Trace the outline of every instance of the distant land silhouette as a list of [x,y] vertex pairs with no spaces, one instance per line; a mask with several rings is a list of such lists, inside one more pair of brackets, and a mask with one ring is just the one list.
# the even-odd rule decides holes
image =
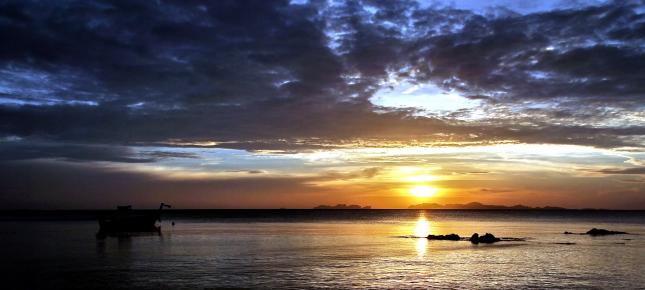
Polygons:
[[547,206],[543,207],[531,207],[523,205],[506,206],[500,205],[488,205],[477,202],[471,202],[466,204],[446,204],[444,205],[436,203],[423,203],[409,206],[408,209],[503,209],[526,210],[532,210],[536,209],[543,210],[564,210],[567,208]]
[[326,205],[320,205],[313,208],[315,209],[371,209],[371,206],[362,206],[353,204],[349,205],[345,204],[338,204],[334,206]]

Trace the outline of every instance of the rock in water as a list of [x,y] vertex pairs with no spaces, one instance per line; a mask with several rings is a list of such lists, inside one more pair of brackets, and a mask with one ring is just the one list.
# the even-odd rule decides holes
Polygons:
[[494,236],[493,234],[488,233],[484,234],[486,235],[480,236],[476,233],[475,233],[471,236],[470,240],[473,244],[484,243],[494,243],[500,241],[501,239]]
[[483,236],[479,237],[479,242],[482,243],[492,243],[500,241],[500,239],[489,233],[487,233]]
[[586,232],[587,235],[598,236],[607,235],[626,234],[627,234],[626,232],[614,231],[612,231],[604,229],[598,229],[594,228]]
[[478,244],[479,242],[479,235],[476,233],[474,233],[469,240],[474,244]]
[[428,234],[427,239],[432,240],[443,240],[458,241],[460,240],[460,236],[456,234],[451,234],[447,235],[429,235]]

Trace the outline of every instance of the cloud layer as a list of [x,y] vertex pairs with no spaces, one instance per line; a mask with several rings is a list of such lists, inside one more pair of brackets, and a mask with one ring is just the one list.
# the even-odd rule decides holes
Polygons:
[[[101,207],[127,201],[140,204],[161,199],[188,207],[307,207],[311,204],[370,203],[378,207],[407,207],[411,201],[400,196],[413,183],[430,182],[446,191],[445,202],[523,203],[542,206],[547,200],[567,206],[608,204],[616,208],[643,208],[643,153],[645,146],[645,5],[640,1],[605,1],[532,4],[516,12],[504,7],[469,10],[462,7],[481,5],[480,1],[464,2],[462,6],[423,1],[285,1],[155,1],[133,0],[8,1],[0,2],[0,156],[0,198],[7,207]],[[375,97],[396,98],[384,104],[400,104],[397,94],[416,90],[407,106],[380,106]],[[409,167],[427,175],[409,176],[399,171]],[[436,103],[452,100],[465,105]]]
[[[36,1],[6,1],[0,10],[0,39],[5,40],[0,52],[0,135],[74,143],[145,144],[174,141],[225,141],[258,149],[279,147],[281,141],[317,146],[345,140],[376,139],[384,141],[407,141],[411,138],[429,141],[480,141],[515,140],[520,142],[582,144],[604,147],[642,146],[644,133],[642,109],[645,93],[644,16],[641,3],[625,1],[524,15],[505,10],[487,14],[438,6],[422,8],[415,2],[351,1],[334,5],[319,0],[296,5],[285,1],[217,1],[210,3],[187,1],[71,1],[61,4]],[[451,117],[420,116],[412,110],[377,107],[368,100],[374,92],[396,81],[430,83],[470,98],[484,100],[481,109],[487,113],[483,120],[465,121],[469,110],[457,112]]]

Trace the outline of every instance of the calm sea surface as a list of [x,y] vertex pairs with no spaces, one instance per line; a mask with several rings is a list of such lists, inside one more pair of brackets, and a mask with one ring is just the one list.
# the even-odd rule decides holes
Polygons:
[[[216,210],[172,212],[164,214],[163,235],[147,235],[97,240],[94,235],[99,227],[91,212],[69,212],[20,214],[4,213],[0,219],[0,246],[2,289],[113,289],[191,289],[236,288],[482,288],[501,289],[520,288],[645,289],[645,212],[581,211],[493,211],[349,210]],[[525,238],[525,241],[496,243],[491,245],[473,245],[466,241],[430,241],[415,236],[456,233],[466,238],[475,232],[489,232],[501,237]],[[600,237],[581,235],[563,235],[563,231],[584,232],[593,227],[624,231],[632,234]]]

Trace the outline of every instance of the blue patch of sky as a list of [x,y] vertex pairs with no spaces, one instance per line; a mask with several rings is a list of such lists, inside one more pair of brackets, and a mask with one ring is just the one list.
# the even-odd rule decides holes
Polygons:
[[525,153],[520,156],[514,156],[518,159],[537,160],[545,162],[568,164],[587,165],[595,165],[618,166],[628,161],[628,157],[620,155],[610,151],[605,152],[601,151],[595,152],[585,152],[575,151],[575,147],[573,150],[566,152],[560,152],[556,154],[542,153]]
[[18,142],[22,140],[23,140],[23,138],[18,136],[13,135],[9,135],[9,136],[0,137],[0,142]]
[[[78,77],[73,73],[68,71],[64,71],[57,75],[44,72],[25,67],[20,67],[9,64],[0,69],[0,105],[19,106],[29,105],[36,106],[67,105],[78,105],[95,106],[99,104],[97,101],[82,99],[66,96],[62,96],[60,92],[68,92],[72,91],[68,83],[65,79],[61,79],[61,75],[65,75],[65,78],[69,78],[73,79]],[[83,93],[75,92],[77,95]]]
[[429,113],[440,113],[453,112],[462,109],[470,109],[480,106],[480,101],[476,100],[472,100],[459,95],[457,92],[444,90],[431,83],[423,84],[415,84],[407,82],[401,82],[393,86],[384,86],[373,95],[369,100],[374,104],[380,106],[396,108],[414,108],[423,110]]
[[94,106],[98,106],[99,103],[95,101],[81,100],[67,100],[48,98],[50,99],[22,99],[16,98],[0,97],[0,105],[17,106],[22,106],[26,105],[39,106],[65,105],[77,105]]
[[552,78],[552,77],[551,73],[542,71],[532,71],[530,72],[529,73],[530,77],[537,80],[540,80]]
[[292,0],[288,3],[290,3],[290,5],[301,5],[309,3],[309,0]]
[[521,14],[527,14],[544,12],[559,9],[565,9],[583,6],[592,6],[601,5],[609,1],[598,0],[576,1],[552,0],[542,0],[538,1],[532,0],[490,0],[486,1],[476,0],[418,0],[421,7],[439,6],[440,7],[450,7],[458,9],[469,10],[479,14],[486,14],[491,12],[489,8],[497,8],[502,7]]
[[138,109],[142,108],[145,104],[145,102],[137,102],[135,103],[134,103],[127,105],[128,108],[133,109]]
[[154,163],[160,166],[176,168],[192,171],[206,171],[219,172],[236,171],[259,170],[270,172],[287,172],[304,170],[307,166],[303,160],[294,156],[287,154],[283,155],[273,154],[261,154],[253,153],[243,150],[215,148],[201,148],[153,147],[134,147],[135,151],[140,154],[144,155],[149,152],[158,151],[174,153],[192,154],[197,158],[163,158]]

